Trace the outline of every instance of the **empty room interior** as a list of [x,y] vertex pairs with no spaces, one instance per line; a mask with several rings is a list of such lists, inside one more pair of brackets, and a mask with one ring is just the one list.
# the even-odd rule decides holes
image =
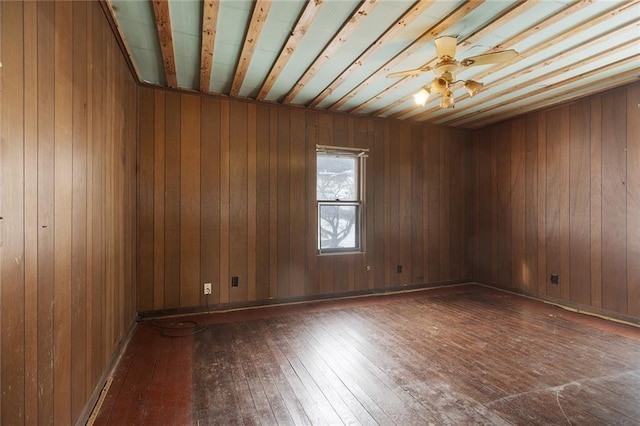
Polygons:
[[640,0],[463,1],[457,0],[179,0],[16,1],[0,1],[0,421],[1,425],[409,424],[640,424]]

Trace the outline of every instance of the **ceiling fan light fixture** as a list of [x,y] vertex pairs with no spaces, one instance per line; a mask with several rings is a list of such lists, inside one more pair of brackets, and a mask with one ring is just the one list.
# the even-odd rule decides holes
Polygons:
[[428,87],[424,87],[419,91],[415,94],[413,96],[414,100],[416,104],[421,106],[425,106],[430,94]]
[[446,79],[442,77],[438,77],[438,78],[433,79],[429,86],[431,94],[432,93],[434,92],[440,94],[444,94],[448,89],[449,84],[447,80]]
[[483,83],[477,82],[472,80],[468,80],[464,82],[464,86],[466,89],[470,97],[472,97],[478,93],[479,93],[483,86]]
[[453,95],[453,92],[450,90],[448,90],[443,94],[442,99],[440,106],[442,108],[453,108],[455,107],[455,103]]

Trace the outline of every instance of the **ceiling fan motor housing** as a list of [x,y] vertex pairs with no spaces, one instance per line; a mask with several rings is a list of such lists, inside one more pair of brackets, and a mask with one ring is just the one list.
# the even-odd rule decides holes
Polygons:
[[435,75],[442,76],[446,73],[453,74],[458,70],[459,64],[456,60],[445,59],[436,64],[434,71]]

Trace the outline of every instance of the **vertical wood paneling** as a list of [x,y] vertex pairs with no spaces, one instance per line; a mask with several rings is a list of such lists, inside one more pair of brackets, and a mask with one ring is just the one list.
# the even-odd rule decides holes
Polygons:
[[411,222],[410,239],[412,244],[411,249],[411,282],[416,283],[424,282],[423,259],[423,178],[423,130],[422,126],[412,126],[411,129],[411,190]]
[[546,295],[546,284],[548,279],[547,258],[547,241],[546,237],[547,233],[547,154],[546,113],[536,114],[537,124],[537,148],[538,174],[537,210],[538,238],[537,242],[538,246],[537,254],[538,260],[538,275],[537,292],[542,295]]
[[434,136],[426,141],[429,155],[427,167],[428,169],[428,179],[429,185],[428,189],[429,207],[427,218],[429,224],[428,231],[428,239],[429,243],[427,268],[430,281],[440,281],[442,278],[440,264],[441,241],[440,226],[441,203],[440,202],[440,185],[439,183],[441,174],[440,170],[442,167],[440,160],[441,152],[441,142],[436,131]]
[[469,142],[474,140],[459,130],[458,135],[458,139],[461,146],[464,158],[464,164],[463,168],[464,178],[462,182],[462,190],[465,195],[463,219],[465,222],[465,228],[461,238],[465,241],[459,243],[463,252],[462,263],[462,274],[468,280],[473,280],[474,274],[474,263],[476,258],[475,253],[473,248],[475,240],[475,224],[477,213],[477,206],[474,201],[475,191],[475,177],[476,165],[474,159],[474,145],[469,150]]
[[[250,114],[248,106],[234,107],[236,101],[225,100],[230,109],[221,115],[221,136],[225,139],[224,126],[247,130],[256,125],[256,162],[249,161],[248,147],[239,164],[247,164],[241,178],[229,174],[227,185],[243,181],[242,188],[249,188],[248,177],[256,175],[256,255],[250,267],[246,262],[238,274],[247,274],[251,268],[256,268],[256,299],[338,293],[362,288],[369,280],[364,272],[368,263],[376,273],[372,281],[374,288],[397,286],[403,282],[395,267],[401,263],[410,283],[417,283],[421,271],[429,283],[461,278],[470,259],[456,252],[472,243],[470,229],[474,227],[480,241],[474,247],[486,247],[487,254],[474,256],[489,282],[517,288],[555,298],[577,298],[580,304],[594,298],[593,250],[594,220],[593,179],[598,179],[592,152],[597,141],[592,128],[584,125],[587,116],[594,118],[593,102],[536,114],[480,131],[474,153],[469,152],[467,132],[459,142],[455,132],[437,128],[417,131],[423,135],[422,142],[410,126],[401,123],[375,121],[370,125],[359,119],[324,113],[305,113],[275,106],[257,106],[255,115]],[[310,151],[315,143],[353,146],[366,143],[365,135],[369,128],[376,128],[370,159],[373,200],[367,206],[367,220],[373,219],[373,249],[366,256],[315,256],[315,210],[313,179],[315,153]],[[237,165],[233,158],[222,155],[219,161],[223,175]],[[221,269],[230,268],[232,243],[228,241],[227,255],[220,254]],[[570,279],[573,270],[586,275],[589,289]],[[476,189],[471,189],[467,172],[488,183],[476,183]],[[550,285],[550,273],[560,273],[560,286]],[[227,273],[220,289],[222,304],[230,275]],[[258,262],[265,264],[266,279],[261,283]],[[588,249],[586,256],[578,237],[585,233]],[[245,144],[250,140],[249,130],[237,137]],[[473,194],[475,205],[464,199],[465,194]],[[296,234],[301,228],[305,235],[304,244]],[[468,169],[471,163],[476,170],[455,173],[457,169]],[[480,215],[472,226],[469,214]],[[583,152],[585,140],[589,140],[587,153]],[[589,220],[585,222],[584,209],[589,211]],[[487,206],[482,208],[477,204],[486,199]],[[394,135],[401,141],[391,146]],[[304,139],[306,144],[295,146],[299,139]],[[302,276],[302,287],[297,287],[298,278]],[[465,159],[465,155],[474,155],[473,161]],[[242,222],[249,220],[245,211]]]
[[473,189],[475,196],[474,202],[476,207],[475,230],[473,237],[473,249],[475,250],[474,263],[474,276],[480,281],[488,283],[492,282],[491,271],[491,267],[493,262],[491,246],[492,242],[491,233],[491,221],[492,216],[491,211],[492,207],[491,192],[492,183],[491,174],[491,144],[489,138],[490,132],[483,130],[474,135],[474,142],[475,180]]
[[[25,424],[38,424],[38,274],[38,83],[38,31],[24,32],[24,80],[32,83],[24,86],[24,186],[25,198],[24,202],[25,250],[24,259],[25,273],[24,280],[25,304],[25,318],[24,322],[25,336],[25,359],[24,363],[25,373]],[[37,2],[25,2],[24,7],[24,28],[37,28],[38,17]],[[86,377],[86,355],[79,365],[74,371],[82,370],[76,377],[84,373]],[[0,129],[2,120],[0,112]],[[86,302],[84,307],[86,315]],[[86,342],[84,348],[86,353]]]
[[590,170],[590,202],[591,206],[590,217],[590,237],[591,251],[590,249],[591,263],[591,297],[590,304],[597,308],[602,308],[602,270],[601,266],[602,258],[601,252],[602,238],[602,181],[601,158],[602,153],[601,142],[601,96],[591,98],[590,137],[591,167]]
[[256,300],[256,227],[257,223],[256,210],[256,200],[257,196],[256,191],[257,159],[256,155],[257,151],[257,137],[256,130],[257,124],[256,105],[250,104],[248,106],[247,141],[248,139],[247,158],[247,169],[248,173],[247,190],[247,271],[247,300]]
[[[422,158],[421,160],[423,165],[422,170],[422,216],[423,224],[422,241],[423,239],[422,247],[423,255],[422,260],[423,278],[423,282],[429,282],[431,278],[429,267],[430,246],[427,242],[429,241],[429,234],[431,226],[429,215],[430,202],[429,189],[429,160],[430,156],[428,140],[432,132],[432,126],[424,126],[422,129],[422,138],[421,142]],[[384,201],[380,195],[378,203],[383,205]],[[376,215],[377,222],[380,222],[380,217]],[[379,184],[382,185],[381,181]]]
[[[474,208],[473,199],[473,177],[474,171],[473,154],[473,150],[468,148],[469,143],[464,132],[458,129],[456,132],[456,143],[459,153],[458,166],[452,166],[452,172],[457,175],[457,192],[462,197],[452,196],[452,203],[454,200],[459,209],[458,216],[455,222],[461,225],[453,228],[458,230],[458,234],[452,234],[453,242],[452,246],[456,248],[454,254],[452,251],[452,258],[455,262],[455,267],[453,276],[472,277],[471,258],[469,249],[471,242],[471,234],[473,227]],[[455,167],[460,168],[455,172]]]
[[397,143],[392,145],[390,140],[395,140],[394,137],[399,134],[400,127],[398,123],[392,123],[388,128],[385,143],[385,185],[387,192],[385,196],[388,208],[386,215],[385,231],[386,230],[387,261],[385,266],[387,279],[387,286],[399,286],[399,277],[397,273],[397,268],[399,253],[399,226],[398,207],[399,191],[394,191],[393,188],[398,188],[398,167],[397,160],[399,153],[399,148]]
[[276,297],[278,292],[278,270],[277,266],[278,258],[278,159],[278,109],[270,106],[269,111],[269,208],[269,270],[270,274],[269,279],[269,292],[268,294],[270,298]]
[[570,234],[569,238],[570,252],[570,299],[582,304],[589,304],[591,299],[590,294],[590,240],[589,236],[590,228],[590,150],[585,148],[585,141],[590,141],[590,129],[585,125],[590,119],[590,113],[589,102],[583,102],[570,106],[570,136],[569,143],[570,147],[569,206]]
[[290,110],[280,110],[278,113],[278,136],[277,155],[278,159],[277,170],[277,226],[278,230],[277,239],[277,296],[282,298],[290,296],[290,269],[289,265],[290,247],[290,131]]
[[[154,171],[144,180],[141,173],[138,190],[152,193],[152,214],[143,213],[145,203],[140,202],[140,229],[153,229],[153,250],[140,250],[140,256],[152,257],[153,284],[163,285],[164,304],[151,309],[189,308],[211,303],[243,302],[304,297],[464,279],[468,270],[466,250],[472,203],[462,200],[474,192],[466,187],[473,182],[464,171],[472,162],[470,132],[352,117],[341,114],[302,111],[296,108],[264,105],[226,99],[192,95],[142,88],[139,100],[140,117],[152,117],[152,125],[140,122],[139,133],[150,132],[151,136],[140,136],[140,156],[153,156],[139,161]],[[316,144],[370,148],[370,155],[366,162],[366,199],[365,203],[366,253],[352,255],[317,255],[317,208],[315,196]],[[164,245],[164,276],[159,280],[156,252],[163,250],[155,244]],[[201,292],[202,282],[212,282],[213,295],[207,299],[189,291]],[[230,287],[231,276],[239,276],[239,287]],[[164,98],[164,115],[157,114],[159,100]],[[163,180],[157,178],[157,167],[164,167]],[[164,227],[163,241],[158,242],[159,225]],[[155,296],[157,289],[141,289],[141,295],[148,291]],[[201,240],[191,247],[184,246],[194,239]],[[403,273],[397,274],[397,265],[403,265]],[[158,146],[165,148],[158,160]],[[194,137],[198,141],[187,146]],[[158,134],[165,140],[158,142]]]
[[491,128],[490,149],[490,176],[491,226],[490,231],[491,247],[491,264],[490,268],[491,274],[491,283],[498,284],[498,267],[499,263],[498,252],[498,242],[499,238],[498,227],[498,210],[499,206],[498,185],[498,148],[497,127]]
[[526,181],[525,174],[525,158],[526,128],[524,119],[517,119],[512,123],[510,140],[511,144],[511,200],[510,204],[511,210],[512,262],[512,285],[517,288],[524,289],[528,278],[528,270],[525,257],[526,253],[525,238],[525,204],[526,198],[525,185]]
[[[105,133],[106,123],[102,108],[92,108],[92,137],[90,141],[92,154],[92,191],[91,213],[93,245],[91,250],[92,258],[92,315],[91,319],[92,327],[92,339],[96,339],[91,351],[92,369],[91,373],[94,384],[99,379],[102,372],[102,367],[106,361],[103,357],[105,346],[104,325],[102,319],[107,310],[104,300],[105,284],[105,265],[103,261],[106,255],[104,220],[104,168],[105,161],[104,150],[107,140]],[[105,79],[106,55],[105,50],[97,49],[94,52],[91,81],[93,81],[93,89],[92,98],[95,104],[102,103],[104,106],[106,89]],[[99,24],[101,17],[101,11],[93,7],[92,14],[92,45],[98,46],[101,40],[103,40],[106,29]]]
[[[230,301],[233,302],[246,300],[247,292],[247,260],[246,256],[247,248],[247,166],[248,127],[247,122],[248,108],[247,104],[240,104],[233,101],[230,105],[229,171],[229,275],[238,277],[240,284],[236,287],[230,287]],[[230,278],[226,283],[221,281],[221,286],[230,286]]]
[[603,308],[616,312],[627,313],[627,270],[626,245],[627,239],[626,218],[627,212],[626,199],[627,191],[626,182],[627,178],[626,139],[626,91],[618,90],[603,95],[602,100],[602,268]]
[[[512,281],[500,280],[498,284],[505,287],[516,288],[551,299],[562,300],[623,316],[638,317],[639,238],[638,194],[639,122],[636,118],[640,99],[640,83],[593,96],[570,105],[504,122],[476,132],[474,153],[476,167],[482,167],[484,153],[498,141],[498,149],[490,152],[491,161],[499,164],[495,178],[500,189],[506,186],[505,181],[515,183],[510,200],[505,200],[499,189],[500,204],[497,209],[484,206],[483,190],[476,187],[476,233],[483,231],[484,215],[490,214],[492,222],[498,224],[497,232],[491,230],[476,247],[476,257],[481,261],[475,278],[483,282],[493,283],[481,273],[488,261],[481,251],[497,237],[499,254],[508,243],[514,245],[510,259],[515,265],[520,261],[523,244],[515,215],[524,221],[524,253],[531,284],[520,285],[516,270]],[[512,213],[512,234],[506,237],[499,227],[506,215],[503,208]],[[519,177],[513,175],[523,166],[518,150],[524,147],[523,191],[518,188]],[[559,285],[550,284],[550,274],[559,274]],[[481,183],[487,180],[478,169],[475,174]],[[509,164],[506,159],[507,143],[512,150]],[[503,130],[509,127],[514,129],[509,139]],[[512,171],[508,177],[504,172],[508,167]],[[526,132],[519,127],[524,121]],[[524,216],[521,210],[524,202]]]
[[386,196],[385,176],[384,135],[384,129],[379,122],[375,122],[375,142],[372,151],[380,154],[374,156],[372,155],[367,159],[367,163],[370,164],[376,172],[369,174],[368,185],[374,185],[375,196],[374,213],[374,234],[366,236],[374,239],[375,251],[375,261],[369,261],[371,268],[370,274],[374,275],[374,288],[384,288],[386,282],[386,275],[387,255],[385,219],[387,210]]
[[450,190],[449,167],[451,166],[451,140],[445,129],[439,129],[440,153],[440,174],[438,179],[440,195],[440,219],[439,223],[440,241],[440,257],[439,261],[440,265],[440,280],[451,280],[450,269],[450,248],[451,244],[450,235],[450,216],[451,212],[450,205],[450,201],[451,197]]
[[[94,332],[97,327],[96,314],[101,311],[100,305],[94,305],[97,291],[96,269],[98,265],[94,263],[97,248],[96,244],[98,231],[94,225],[95,207],[94,192],[96,171],[95,170],[95,150],[96,143],[95,139],[96,117],[99,108],[93,106],[94,92],[96,84],[93,80],[95,69],[87,68],[87,176],[88,180],[87,207],[87,289],[87,332],[86,336],[87,346],[86,356],[88,367],[86,385],[87,395],[91,392],[100,373],[95,357],[96,347],[100,347],[101,337]],[[91,37],[87,47],[87,54],[89,58],[94,57],[93,49],[96,24],[93,19],[94,12],[89,7],[87,23],[87,29]],[[137,277],[134,277],[134,283],[138,281]],[[138,242],[136,239],[136,250]],[[137,219],[134,225],[137,226]]]
[[228,303],[230,300],[230,264],[229,266],[230,254],[229,250],[230,244],[230,168],[230,103],[225,100],[221,101],[220,130],[220,247],[219,251],[220,255],[220,277],[219,281],[220,297],[220,303]]
[[138,310],[143,311],[152,310],[154,306],[154,287],[161,287],[159,283],[155,283],[155,255],[154,242],[155,230],[154,224],[155,212],[154,208],[155,202],[154,196],[155,178],[155,128],[154,123],[155,111],[154,92],[149,89],[141,89],[140,94],[141,100],[139,113],[140,121],[139,137],[138,206],[139,223],[138,228],[138,251],[141,260],[138,269],[138,279],[140,291],[138,297]]
[[[257,126],[256,194],[257,213],[256,240],[256,272],[257,280],[256,299],[263,300],[270,296],[270,280],[271,276],[270,263],[271,252],[270,247],[270,210],[271,188],[270,169],[271,165],[270,144],[270,108],[265,105],[257,105]],[[315,189],[315,179],[313,183]]]
[[538,125],[536,116],[530,116],[526,118],[525,129],[525,226],[525,289],[530,292],[535,293],[538,287],[538,217],[539,211],[537,198],[538,194],[538,145],[537,127]]
[[381,183],[384,190],[384,222],[383,226],[384,232],[384,258],[382,262],[382,270],[379,272],[384,275],[383,285],[387,287],[392,286],[391,274],[395,272],[395,268],[392,272],[392,254],[391,237],[392,233],[391,228],[391,215],[392,209],[390,176],[392,168],[390,161],[390,153],[392,152],[391,143],[391,126],[385,126],[383,135],[382,144],[384,155],[383,162]]
[[[163,92],[153,92],[153,110],[154,114],[152,119],[154,140],[153,189],[153,270],[153,309],[164,305],[165,289],[164,259],[165,251],[165,210],[164,205],[165,181],[165,97]],[[143,141],[143,132],[138,133],[138,145],[141,150]],[[143,120],[143,111],[139,109],[139,117],[141,125]],[[142,206],[138,206],[138,214],[142,215]],[[139,281],[139,285],[142,291],[143,283]],[[138,227],[138,232],[142,232],[142,228]],[[140,263],[138,269],[143,268]],[[138,180],[143,177],[139,174]]]
[[[54,240],[53,216],[54,150],[54,62],[54,4],[47,2],[38,2],[38,67],[50,72],[38,72],[38,245],[38,386],[40,390],[38,401],[38,418],[53,418],[53,306],[54,302],[53,287],[53,266]],[[94,353],[99,344],[92,346]],[[97,367],[94,361],[93,368]]]
[[319,138],[319,112],[307,113],[306,125],[305,184],[305,204],[307,212],[306,219],[306,227],[312,231],[306,233],[306,294],[313,295],[320,293],[318,278],[317,257],[316,253],[317,249],[318,239],[316,229],[317,220],[316,197],[316,174],[317,170],[316,159],[316,145],[320,143]]
[[465,164],[465,152],[463,149],[459,135],[459,131],[455,131],[453,135],[453,140],[448,144],[450,145],[449,156],[450,160],[448,169],[449,177],[449,219],[450,223],[448,240],[450,241],[448,254],[449,260],[449,277],[462,277],[467,275],[464,273],[463,260],[465,255],[467,242],[466,233],[465,208],[467,196],[463,181],[467,172],[470,167]]
[[512,279],[512,253],[511,249],[512,245],[511,198],[512,184],[511,175],[511,151],[512,149],[510,137],[511,133],[509,124],[503,124],[498,127],[497,138],[497,161],[496,165],[497,193],[497,266],[497,281],[500,285],[507,286],[511,285]]
[[404,267],[401,275],[400,273],[400,284],[407,284],[412,282],[411,231],[412,222],[411,219],[411,201],[412,187],[411,183],[412,171],[411,164],[412,166],[411,153],[412,148],[411,131],[411,126],[404,124],[400,128],[400,143],[398,147],[399,153],[398,159],[399,163],[396,167],[398,173],[399,185],[398,213],[399,217],[398,228],[399,226],[399,240],[400,246],[398,263]]
[[627,127],[626,131],[627,149],[627,255],[627,288],[628,314],[634,317],[640,317],[640,122],[639,118],[640,106],[640,85],[633,85],[627,91],[627,114],[626,121]]
[[87,7],[86,2],[73,2],[73,73],[74,79],[73,102],[73,148],[72,221],[71,312],[72,318],[71,341],[71,419],[78,418],[86,402],[86,390],[85,386],[87,373],[86,346],[87,289],[85,284],[87,275],[87,118],[85,105],[87,84],[86,63],[87,59],[86,38],[87,29],[86,25]]
[[559,212],[560,216],[560,293],[562,298],[569,299],[571,287],[570,262],[570,158],[570,111],[569,107],[563,107],[558,110],[560,115],[560,131],[559,135],[560,151],[560,186],[559,190],[560,204]]
[[288,256],[290,269],[290,296],[298,297],[306,294],[305,282],[306,260],[306,242],[308,235],[305,231],[307,227],[305,211],[306,201],[306,177],[305,173],[306,153],[307,148],[305,143],[306,133],[305,112],[301,110],[292,110],[290,125],[291,129],[290,146],[290,195],[289,212],[290,251]]
[[220,168],[216,165],[220,165],[220,116],[221,112],[219,99],[207,98],[202,98],[201,129],[201,162],[200,166],[201,212],[201,234],[200,238],[201,246],[201,264],[200,279],[202,283],[212,283],[212,294],[204,300],[214,304],[220,303],[220,221]]
[[4,424],[33,424],[40,423],[75,424],[86,411],[90,397],[135,315],[135,231],[135,160],[137,121],[135,85],[98,2],[3,2],[0,6],[0,47],[3,63],[0,73],[1,196],[0,309],[2,356],[0,360],[0,421]]
[[197,305],[202,291],[202,284],[200,280],[201,251],[200,242],[201,212],[200,161],[201,157],[200,122],[200,114],[201,108],[200,97],[196,96],[183,95],[180,97],[182,118],[180,124],[181,141],[180,148],[180,168],[181,172],[180,189],[180,299],[180,304]]
[[[180,307],[180,235],[181,219],[180,215],[181,161],[181,133],[181,108],[180,95],[167,91],[165,103],[165,113],[166,121],[165,130],[166,134],[165,147],[165,156],[166,160],[165,171],[165,244],[164,265],[165,283],[164,292],[165,298],[164,307]],[[144,266],[144,260],[140,259],[140,266]],[[144,225],[140,222],[139,226],[141,230]],[[143,221],[142,216],[138,220]],[[142,188],[138,190],[142,192]]]
[[[561,295],[558,286],[551,284],[549,278],[551,274],[560,274],[561,270],[560,259],[561,252],[560,245],[560,169],[561,165],[560,161],[561,155],[560,142],[560,121],[562,117],[556,112],[546,114],[547,125],[546,130],[547,135],[546,140],[546,156],[547,160],[546,167],[546,263],[547,269],[545,274],[547,283],[546,287],[545,294],[550,296],[559,298]],[[565,277],[559,277],[560,281]]]
[[2,381],[2,392],[0,396],[0,423],[5,424],[20,424],[24,422],[25,414],[24,354],[25,346],[24,323],[24,243],[24,171],[22,166],[24,159],[24,137],[23,116],[24,99],[22,90],[24,83],[23,54],[23,3],[5,2],[2,6],[0,21],[0,51],[3,55],[2,82],[2,92],[0,146],[2,166],[0,177],[2,184],[0,188],[2,214],[0,274],[0,300],[2,307],[0,314],[0,346],[1,350],[0,365],[0,377]]

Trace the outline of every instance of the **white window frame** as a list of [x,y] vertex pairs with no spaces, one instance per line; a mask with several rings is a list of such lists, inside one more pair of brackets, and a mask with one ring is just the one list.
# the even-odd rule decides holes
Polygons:
[[[347,254],[360,253],[364,252],[365,242],[364,227],[365,175],[365,160],[368,156],[369,149],[316,145],[316,162],[319,155],[354,158],[356,160],[357,194],[356,199],[352,200],[318,200],[316,190],[317,216],[317,250],[319,255],[336,254]],[[335,248],[321,248],[321,210],[323,206],[356,206],[356,242],[355,247]],[[316,170],[316,180],[318,176],[318,170]]]

